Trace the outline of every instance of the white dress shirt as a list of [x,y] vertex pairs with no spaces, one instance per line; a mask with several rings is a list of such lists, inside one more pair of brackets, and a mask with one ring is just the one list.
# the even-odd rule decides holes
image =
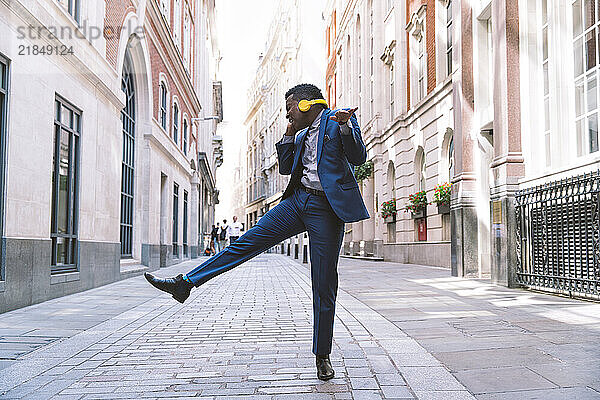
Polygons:
[[[308,129],[304,143],[304,151],[302,156],[303,172],[301,180],[301,184],[309,188],[323,191],[317,171],[317,154],[318,134],[323,110],[322,110]],[[349,120],[347,123],[340,125],[342,135],[351,135],[351,123]],[[294,136],[285,135],[280,143],[290,143],[294,142],[295,138]]]

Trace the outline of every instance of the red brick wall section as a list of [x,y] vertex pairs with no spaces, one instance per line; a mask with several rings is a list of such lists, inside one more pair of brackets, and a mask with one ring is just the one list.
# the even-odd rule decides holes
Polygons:
[[[406,11],[407,9],[406,21],[409,22],[413,13],[417,11],[422,4],[426,4],[426,19],[425,23],[426,27],[426,32],[427,72],[427,93],[430,93],[436,86],[436,58],[435,23],[435,14],[436,0],[406,0],[407,4]],[[407,83],[406,87],[407,109],[410,109],[410,85],[411,81],[410,66],[410,50],[407,55]],[[410,43],[410,35],[407,31],[407,42]]]
[[[188,117],[188,147],[191,142],[191,123],[190,119],[197,114],[200,110],[190,110],[186,104],[191,104],[192,95],[185,93],[181,93],[175,83],[176,78],[171,75],[166,67],[165,62],[160,55],[157,48],[159,46],[164,49],[165,45],[157,33],[151,36],[158,38],[156,41],[153,39],[148,40],[152,78],[152,85],[154,117],[159,123],[160,78],[161,72],[166,78],[166,82],[168,86],[168,94],[167,100],[169,109],[167,111],[167,134],[171,139],[173,122],[172,120],[173,102],[173,97],[177,96],[177,102],[179,109],[179,116],[180,120],[179,125],[178,146],[182,147],[183,122],[182,118],[185,113]],[[153,25],[153,21],[150,21],[152,31],[156,31],[156,27]]]
[[104,25],[104,35],[106,42],[106,59],[116,70],[118,51],[119,47],[120,33],[125,17],[130,12],[135,12],[135,8],[131,2],[132,1],[114,0],[105,0],[106,4],[106,8]]
[[431,93],[434,89],[436,85],[436,53],[435,14],[436,0],[427,0],[426,19],[426,40],[427,62],[427,94]]

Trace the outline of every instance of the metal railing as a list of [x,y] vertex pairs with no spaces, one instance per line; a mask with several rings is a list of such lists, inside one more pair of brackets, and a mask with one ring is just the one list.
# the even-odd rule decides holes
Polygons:
[[568,294],[572,296],[593,297],[600,295],[600,170],[522,190],[516,193],[516,220],[517,282],[533,288]]

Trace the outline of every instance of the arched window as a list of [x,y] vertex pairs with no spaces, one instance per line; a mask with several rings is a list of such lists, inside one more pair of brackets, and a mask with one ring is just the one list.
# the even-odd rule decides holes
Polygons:
[[448,150],[448,182],[451,182],[454,175],[455,162],[454,155],[454,147],[453,138],[451,138]]
[[388,164],[387,175],[387,185],[388,189],[387,190],[390,200],[396,198],[395,183],[395,169],[394,164],[391,160]]
[[179,123],[178,119],[179,115],[179,109],[177,104],[175,103],[173,107],[173,139],[176,144],[178,143]]
[[188,124],[186,119],[184,119],[183,122],[183,151],[185,155],[187,155],[188,137]]
[[160,113],[159,117],[160,119],[160,123],[163,129],[167,129],[167,90],[166,86],[164,82],[163,81],[160,85]]
[[121,110],[122,126],[122,145],[123,149],[122,170],[121,195],[120,235],[121,247],[121,257],[132,257],[133,216],[134,198],[134,171],[135,127],[136,118],[135,111],[135,99],[134,80],[133,70],[129,56],[126,54],[123,70],[121,86],[126,98],[125,107]]
[[416,173],[417,181],[417,191],[426,191],[426,173],[425,166],[426,168],[425,158],[425,154],[423,148],[419,147],[417,151],[415,162]]

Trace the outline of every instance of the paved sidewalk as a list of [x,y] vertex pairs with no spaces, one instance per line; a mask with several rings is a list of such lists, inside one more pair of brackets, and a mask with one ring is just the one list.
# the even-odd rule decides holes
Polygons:
[[[446,269],[348,260],[340,261],[340,287],[332,358],[337,377],[326,384],[316,379],[311,345],[312,327],[312,305],[308,267],[280,255],[265,254],[201,286],[183,306],[149,286],[141,276],[0,315],[0,386],[0,398],[63,399],[165,398],[256,399],[376,399],[389,398],[450,399],[572,399],[600,399],[600,356],[597,344],[600,337],[600,305],[492,286],[483,282],[450,278]],[[198,260],[160,270],[161,277],[190,269]]]
[[[508,399],[513,400],[539,399],[548,400],[578,399],[600,399],[600,303],[577,300],[519,289],[510,289],[494,285],[485,280],[462,279],[451,277],[448,270],[443,268],[342,259],[340,265],[340,287],[392,322],[420,344],[437,360],[441,361],[457,380],[479,399],[486,400]],[[418,359],[413,359],[414,365],[420,365]]]

